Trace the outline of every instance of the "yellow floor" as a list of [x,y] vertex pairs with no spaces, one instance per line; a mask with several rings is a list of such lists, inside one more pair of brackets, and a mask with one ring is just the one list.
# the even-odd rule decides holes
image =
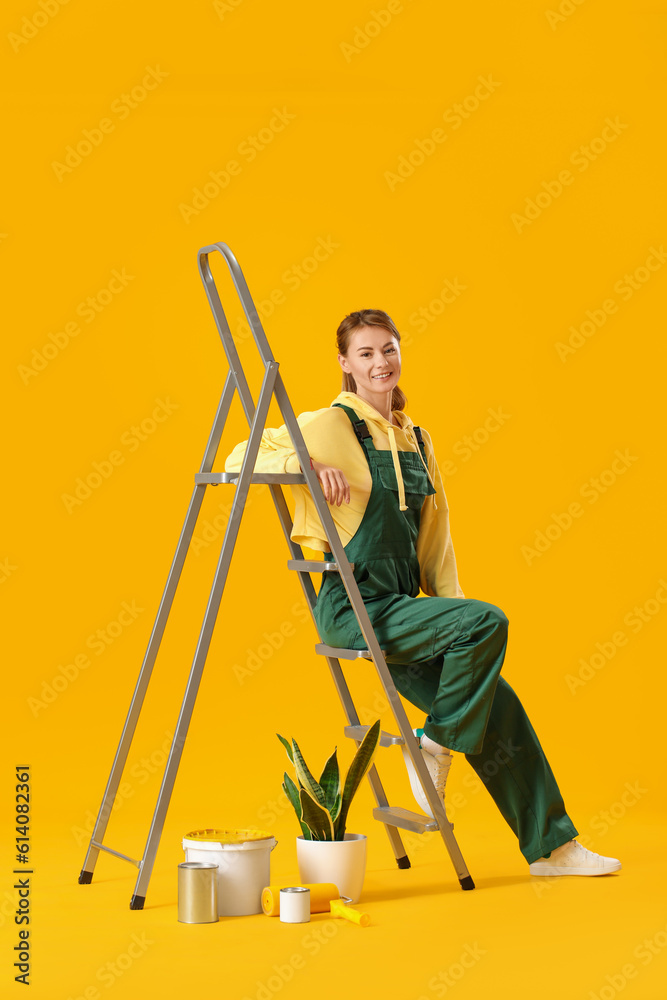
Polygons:
[[[397,870],[382,827],[369,823],[369,861],[363,895],[356,907],[370,913],[371,925],[364,929],[325,914],[313,915],[310,924],[289,925],[263,915],[221,918],[217,924],[185,925],[177,921],[176,865],[183,859],[176,819],[167,822],[144,911],[129,911],[135,872],[124,862],[102,854],[92,885],[78,886],[77,877],[85,851],[69,836],[43,844],[33,880],[31,997],[97,1000],[113,988],[113,998],[214,996],[242,1000],[266,1000],[279,994],[288,998],[389,996],[409,1000],[431,1000],[452,994],[458,998],[575,997],[609,1000],[626,987],[632,1000],[664,1000],[667,969],[667,912],[665,906],[664,829],[650,816],[628,816],[596,846],[622,859],[622,872],[602,877],[532,878],[509,830],[481,799],[455,821],[457,836],[477,888],[472,892],[461,891],[438,835],[408,836],[413,868]],[[272,856],[271,882],[298,883],[291,816],[278,826],[279,843]],[[130,827],[116,822],[107,842],[120,848],[128,839]],[[4,932],[11,931],[5,894]]]

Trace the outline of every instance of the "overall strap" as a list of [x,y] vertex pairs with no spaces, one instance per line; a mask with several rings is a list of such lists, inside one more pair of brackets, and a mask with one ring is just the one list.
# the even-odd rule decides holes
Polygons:
[[[344,404],[334,402],[333,406],[342,408],[348,416],[353,426],[356,436],[366,452],[370,449],[376,450],[369,430],[364,420],[358,417],[355,411]],[[417,425],[413,425],[413,431],[418,442],[425,463],[427,464],[427,458],[425,446],[421,432],[421,428]]]
[[370,449],[375,451],[375,447],[372,438],[365,421],[361,418],[359,418],[353,409],[341,403],[336,403],[332,406],[340,407],[345,411],[351,422],[356,435],[365,452]]
[[[418,442],[426,469],[428,469],[428,460],[424,441],[423,440],[421,429],[419,426],[413,425],[412,429]],[[427,490],[427,496],[435,494],[437,492],[430,479],[430,473],[427,476],[428,481]]]
[[412,429],[418,442],[421,451],[425,461],[427,464],[427,459],[425,446],[422,435],[420,427],[414,424]]

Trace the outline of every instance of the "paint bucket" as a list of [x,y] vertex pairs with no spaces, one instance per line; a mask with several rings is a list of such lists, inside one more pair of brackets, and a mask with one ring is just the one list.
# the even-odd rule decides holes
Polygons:
[[270,884],[270,855],[277,843],[272,835],[264,831],[253,829],[213,829],[194,830],[186,834],[182,842],[187,862],[194,861],[218,864],[218,915],[223,916],[249,915],[262,912],[261,896],[263,888]]

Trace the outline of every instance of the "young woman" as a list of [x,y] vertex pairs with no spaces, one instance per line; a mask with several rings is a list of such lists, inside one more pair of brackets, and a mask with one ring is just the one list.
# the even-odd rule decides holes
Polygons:
[[[406,399],[398,384],[401,371],[400,334],[386,312],[366,309],[348,314],[337,330],[338,360],[343,372],[343,389],[329,407],[300,414],[298,421],[315,471],[354,572],[364,603],[398,691],[427,715],[423,730],[416,730],[424,758],[439,795],[443,797],[452,751],[463,753],[488,790],[515,835],[532,875],[600,875],[621,869],[620,861],[590,852],[574,839],[578,833],[566,812],[554,775],[519,699],[500,673],[506,652],[508,619],[498,606],[463,596],[450,534],[448,505],[430,437],[405,414]],[[325,572],[314,613],[322,641],[334,646],[364,649],[365,643],[339,574]],[[265,428],[255,469],[264,472],[301,472],[300,465],[285,424],[279,429]],[[296,503],[292,539],[332,558],[308,487],[293,486]],[[247,442],[240,443],[226,459],[225,471],[239,471]],[[414,795],[425,812],[431,812],[411,763],[406,755]]]

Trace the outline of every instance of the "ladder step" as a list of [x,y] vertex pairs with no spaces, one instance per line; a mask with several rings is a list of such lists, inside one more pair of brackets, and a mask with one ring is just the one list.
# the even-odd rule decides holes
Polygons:
[[[288,560],[287,565],[289,570],[312,572],[321,572],[328,571],[339,572],[338,563],[320,560]],[[350,563],[350,567],[354,569],[354,563]]]
[[[330,656],[340,659],[352,659],[363,658],[372,659],[369,649],[350,649],[346,648],[332,647],[322,643],[315,645],[315,651],[317,655]],[[383,657],[387,651],[381,649]]]
[[[306,484],[306,478],[301,474],[287,474],[254,473],[250,480],[251,484]],[[236,472],[224,473],[195,473],[195,485],[214,485],[235,483],[241,473]]]
[[[356,726],[346,726],[344,729],[344,735],[360,742],[371,727],[365,726],[358,725]],[[399,735],[394,735],[381,730],[379,745],[383,747],[400,744],[404,744],[403,738]]]
[[421,834],[439,829],[435,820],[423,814],[413,812],[403,808],[388,806],[374,807],[373,814],[374,818],[387,825],[397,827]]

